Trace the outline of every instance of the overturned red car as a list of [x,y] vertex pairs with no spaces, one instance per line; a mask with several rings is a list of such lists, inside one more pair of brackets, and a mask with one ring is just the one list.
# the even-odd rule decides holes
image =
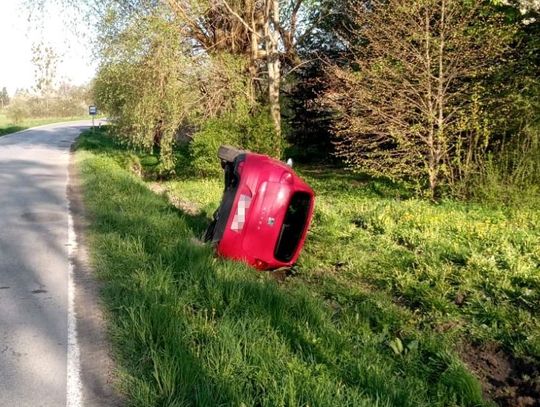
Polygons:
[[229,258],[243,261],[260,270],[272,270],[285,267],[291,267],[297,260],[306,238],[307,231],[312,218],[314,206],[314,192],[303,180],[299,178],[289,165],[266,156],[236,149],[229,146],[222,146],[218,154],[225,172],[225,189],[221,204],[205,234],[205,241],[213,243],[219,255]]

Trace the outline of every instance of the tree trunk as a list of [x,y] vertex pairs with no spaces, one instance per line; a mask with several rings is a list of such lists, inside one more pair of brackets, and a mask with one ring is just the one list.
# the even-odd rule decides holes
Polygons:
[[432,168],[430,172],[430,187],[432,198],[436,198],[438,180],[441,170],[441,166],[443,151],[446,147],[445,138],[445,127],[444,112],[446,97],[444,89],[445,77],[444,63],[446,18],[446,0],[441,0],[441,12],[439,40],[438,66],[437,79],[438,84],[437,89],[436,103],[437,109],[437,130],[434,148]]
[[279,0],[268,0],[272,3],[269,6],[270,15],[267,36],[267,57],[269,93],[269,102],[271,115],[275,130],[277,143],[276,144],[276,155],[278,158],[281,154],[281,149],[282,145],[281,140],[282,135],[281,128],[281,113],[280,100],[281,70],[278,46],[279,38],[279,34],[278,30],[279,24]]
[[253,16],[251,21],[250,44],[251,50],[250,60],[250,64],[248,68],[249,75],[249,79],[248,93],[249,101],[251,105],[255,105],[256,98],[255,83],[256,79],[259,74],[258,64],[259,42],[258,32],[260,24],[259,17]]
[[426,9],[424,33],[425,35],[425,63],[426,69],[425,74],[426,88],[427,94],[426,96],[427,102],[428,122],[429,120],[427,140],[428,150],[428,172],[430,196],[433,200],[435,197],[435,192],[437,185],[436,164],[435,141],[435,134],[434,113],[435,109],[433,97],[433,92],[431,80],[432,72],[432,66],[431,62],[432,57],[431,52],[431,31],[430,18]]

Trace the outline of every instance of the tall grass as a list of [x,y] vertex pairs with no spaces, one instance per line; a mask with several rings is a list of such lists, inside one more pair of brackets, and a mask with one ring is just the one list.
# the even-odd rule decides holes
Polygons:
[[479,167],[477,173],[471,178],[467,184],[458,186],[467,191],[467,195],[476,201],[496,206],[506,205],[513,206],[535,206],[540,209],[540,194],[540,124],[535,124],[524,129],[508,143],[504,143],[498,151],[487,155]]
[[[362,279],[370,273],[368,258],[374,261],[379,248],[368,229],[356,226],[357,209],[370,210],[367,199],[353,205],[354,190],[344,191],[336,208],[329,208],[329,197],[321,199],[313,230],[300,267],[302,277],[292,278],[283,283],[239,264],[215,258],[210,248],[197,242],[213,207],[208,197],[220,185],[210,182],[199,187],[200,214],[189,215],[173,208],[164,198],[151,192],[140,179],[126,169],[125,153],[104,136],[86,133],[79,142],[77,160],[84,186],[86,203],[91,217],[90,238],[94,266],[103,284],[103,298],[108,311],[111,335],[121,375],[121,386],[131,405],[140,406],[464,406],[485,406],[479,383],[464,367],[454,350],[455,335],[426,328],[414,309],[396,304],[386,291],[374,289],[369,279]],[[372,274],[393,273],[398,265],[373,262]],[[189,191],[196,202],[195,181],[189,180],[168,186]],[[409,257],[397,260],[411,273]],[[363,262],[359,272],[353,266],[355,261]],[[360,244],[353,242],[363,234]]]

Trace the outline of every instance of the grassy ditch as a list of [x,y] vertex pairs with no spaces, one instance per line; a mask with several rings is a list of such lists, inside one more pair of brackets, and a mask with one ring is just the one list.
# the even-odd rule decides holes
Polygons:
[[84,134],[79,141],[76,158],[82,177],[87,208],[91,217],[90,240],[94,265],[103,283],[103,297],[109,313],[110,328],[121,377],[121,387],[133,406],[231,405],[236,406],[474,406],[501,405],[536,405],[538,392],[537,369],[540,353],[538,308],[540,281],[540,229],[537,209],[493,209],[450,202],[435,205],[408,198],[405,191],[390,184],[323,169],[305,169],[301,171],[318,193],[317,210],[307,245],[295,275],[281,282],[236,263],[215,259],[211,249],[198,241],[219,200],[222,186],[220,180],[203,180],[185,175],[162,185],[169,195],[192,206],[188,212],[173,207],[165,197],[154,194],[132,170],[145,160],[122,149],[103,133]]

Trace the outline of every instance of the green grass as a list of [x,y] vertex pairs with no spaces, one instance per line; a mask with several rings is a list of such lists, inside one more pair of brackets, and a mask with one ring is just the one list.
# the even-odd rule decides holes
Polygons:
[[83,120],[89,118],[86,116],[77,117],[47,118],[42,118],[26,119],[19,123],[13,123],[8,119],[6,115],[0,113],[0,137],[9,134],[24,130],[32,127],[59,122],[78,120]]
[[180,169],[178,178],[165,184],[170,193],[199,207],[199,213],[191,216],[172,207],[164,197],[153,194],[128,167],[145,160],[125,151],[102,134],[86,134],[79,140],[77,158],[84,185],[86,202],[91,218],[90,238],[94,265],[103,283],[103,297],[109,313],[110,328],[120,372],[121,387],[132,406],[472,406],[491,405],[483,397],[480,385],[461,360],[464,347],[495,343],[510,354],[536,364],[540,358],[540,326],[538,316],[540,277],[540,219],[538,208],[492,208],[449,201],[437,204],[409,198],[406,191],[380,180],[369,180],[338,171],[308,168],[299,170],[317,192],[317,209],[308,241],[295,275],[282,283],[239,264],[216,259],[210,248],[197,242],[219,200],[222,187],[221,180],[201,180]]

